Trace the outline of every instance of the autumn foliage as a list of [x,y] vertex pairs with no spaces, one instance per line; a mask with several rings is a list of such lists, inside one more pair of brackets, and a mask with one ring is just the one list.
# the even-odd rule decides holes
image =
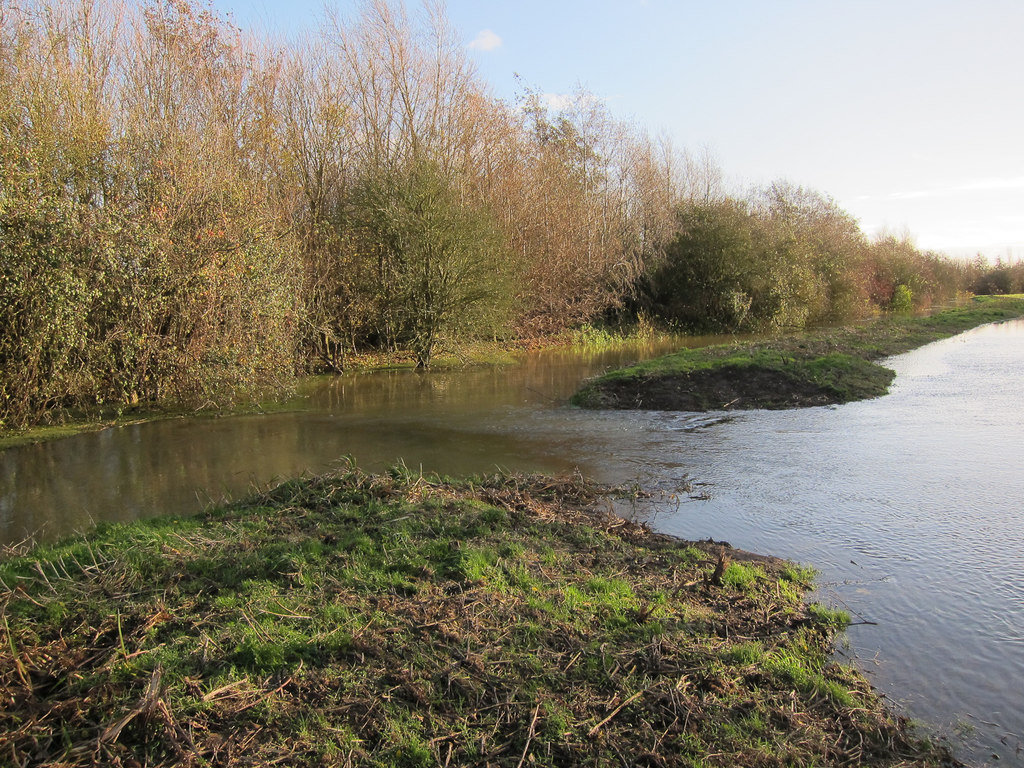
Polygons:
[[901,284],[917,304],[955,293],[967,279],[947,263],[894,239],[869,244],[852,219],[823,197],[783,185],[752,195],[726,195],[715,163],[705,154],[696,157],[611,116],[601,101],[581,90],[558,109],[527,87],[514,105],[490,96],[436,3],[409,12],[398,0],[366,0],[353,18],[329,17],[306,40],[282,47],[244,33],[196,0],[10,0],[0,3],[0,429],[22,428],[80,408],[165,403],[208,408],[279,390],[305,371],[341,370],[351,354],[368,349],[408,349],[426,366],[437,346],[479,337],[495,339],[543,335],[641,310],[679,328],[742,329],[813,323],[887,307]]

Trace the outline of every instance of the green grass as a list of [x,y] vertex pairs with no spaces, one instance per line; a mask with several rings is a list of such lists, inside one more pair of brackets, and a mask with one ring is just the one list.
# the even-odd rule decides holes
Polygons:
[[794,407],[848,402],[885,395],[895,372],[875,362],[983,324],[1024,316],[1024,297],[976,297],[969,305],[940,312],[928,317],[889,316],[864,325],[819,330],[764,340],[683,350],[624,369],[614,370],[588,382],[573,396],[573,404],[593,408],[645,408],[679,410],[702,410]]
[[722,576],[722,581],[724,585],[741,592],[749,592],[753,591],[759,578],[764,578],[764,574],[762,570],[756,566],[749,565],[745,565],[741,563],[731,563],[725,570]]
[[501,476],[462,482],[417,477],[398,467],[382,477],[347,469],[331,476],[299,479],[196,517],[101,526],[87,534],[0,560],[0,755],[16,764],[457,766],[588,765],[938,765],[942,757],[914,739],[854,672],[829,661],[833,634],[844,625],[844,616],[802,603],[812,573],[777,561],[747,562],[735,551],[718,588],[708,582],[718,555],[603,513],[607,492],[578,479]]
[[633,324],[625,327],[610,328],[602,325],[585,324],[568,332],[566,336],[570,347],[581,350],[592,351],[611,349],[624,345],[650,341],[656,338],[664,337],[663,333],[658,330],[646,314],[642,313]]

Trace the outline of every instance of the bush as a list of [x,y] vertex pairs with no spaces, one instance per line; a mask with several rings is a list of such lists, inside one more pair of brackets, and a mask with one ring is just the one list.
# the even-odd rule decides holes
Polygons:
[[898,313],[910,313],[913,309],[913,291],[906,285],[900,283],[894,290],[890,306],[892,311]]
[[87,343],[86,316],[95,291],[90,274],[90,251],[77,224],[75,207],[58,199],[23,197],[0,197],[0,429],[21,428],[40,419],[48,410],[82,394],[87,387],[82,362]]
[[373,285],[365,287],[375,296],[374,315],[380,337],[389,345],[405,344],[415,352],[419,367],[429,366],[434,348],[440,340],[495,333],[509,318],[510,266],[500,235],[484,209],[463,202],[450,181],[442,176],[440,169],[430,161],[421,159],[405,169],[381,171],[367,176],[352,197],[351,219],[364,252],[369,258],[367,273],[372,275]]

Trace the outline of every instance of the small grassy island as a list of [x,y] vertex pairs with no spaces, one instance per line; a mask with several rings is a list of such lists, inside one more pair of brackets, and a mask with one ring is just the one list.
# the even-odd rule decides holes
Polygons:
[[586,383],[572,400],[575,405],[592,408],[678,410],[693,411],[744,409],[777,409],[843,403],[885,395],[895,372],[873,361],[912,349],[983,324],[1024,316],[1024,296],[1006,297],[977,297],[968,305],[924,317],[886,317],[865,325],[822,329],[770,339],[683,350],[624,369],[612,371]]
[[597,488],[583,480],[501,476],[459,482],[415,476],[400,468],[374,477],[349,467],[328,476],[298,479],[196,517],[101,526],[86,535],[7,557],[0,563],[0,755],[11,765],[104,765],[615,766],[794,766],[827,765],[934,766],[952,764],[945,752],[916,739],[857,673],[830,660],[831,642],[849,617],[802,601],[811,576],[807,570],[709,542],[693,544],[660,535],[610,514],[608,497],[624,490]]

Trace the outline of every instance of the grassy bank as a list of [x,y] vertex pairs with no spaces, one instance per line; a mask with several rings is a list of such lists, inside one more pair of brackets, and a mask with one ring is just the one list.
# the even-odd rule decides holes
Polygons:
[[0,759],[11,765],[297,765],[446,766],[601,765],[688,766],[941,765],[944,755],[915,740],[855,672],[829,661],[831,638],[847,617],[801,602],[809,574],[800,568],[709,544],[693,545],[655,534],[608,514],[607,493],[580,480],[508,477],[449,483],[396,472],[372,477],[348,468],[330,476],[297,480],[196,518],[101,527],[85,536],[0,561]]
[[909,350],[983,324],[1024,316],[1024,297],[1008,297],[978,297],[968,305],[926,317],[889,317],[854,327],[823,329],[771,339],[685,350],[624,369],[613,371],[586,383],[572,400],[576,405],[594,408],[685,410],[690,411],[796,407],[847,402],[885,395],[895,373],[873,361]]

